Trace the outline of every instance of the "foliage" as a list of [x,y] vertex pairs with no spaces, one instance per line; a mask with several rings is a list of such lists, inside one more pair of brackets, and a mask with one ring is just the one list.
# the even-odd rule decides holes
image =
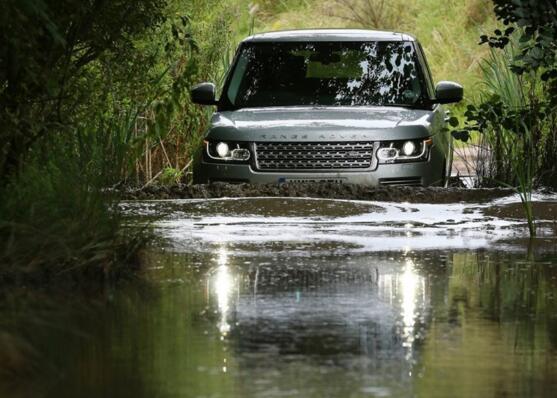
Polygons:
[[40,141],[44,150],[35,152],[16,176],[1,190],[0,215],[0,265],[0,283],[43,283],[56,280],[62,280],[74,284],[111,281],[130,272],[130,265],[137,265],[136,255],[145,241],[145,235],[140,232],[133,232],[123,227],[121,218],[113,209],[115,203],[109,191],[101,190],[107,179],[99,171],[109,168],[113,153],[106,157],[105,164],[100,164],[97,152],[106,148],[105,144],[98,141],[86,131],[76,131],[73,139],[55,142]]
[[66,276],[73,280],[101,280],[112,279],[123,273],[134,259],[144,239],[142,234],[129,232],[114,210],[117,202],[110,188],[134,178],[148,180],[158,172],[166,183],[176,182],[183,175],[207,122],[208,110],[191,104],[188,89],[198,81],[223,79],[223,50],[230,47],[231,26],[236,16],[233,7],[216,0],[143,0],[131,3],[126,1],[24,0],[9,0],[0,4],[0,36],[4,44],[0,52],[0,114],[2,149],[0,153],[0,282],[45,281]]
[[519,42],[522,44],[520,53],[514,57],[512,68],[513,72],[519,75],[541,71],[539,77],[543,82],[548,82],[549,100],[553,105],[557,105],[557,3],[553,0],[515,0],[511,2],[504,0],[494,0],[495,6],[494,10],[498,20],[502,21],[507,28],[503,31],[496,29],[493,36],[482,35],[481,42],[496,48],[504,48],[510,43],[513,32],[518,28],[520,32]]
[[273,20],[278,14],[289,11],[296,8],[304,7],[310,5],[308,0],[255,0],[249,4],[250,9],[250,13],[258,12],[259,16],[266,20]]
[[486,92],[478,105],[468,105],[464,127],[453,132],[456,138],[467,141],[473,132],[480,132],[492,152],[491,177],[505,184],[517,186],[529,223],[530,235],[536,234],[532,211],[531,196],[535,185],[545,182],[555,183],[557,172],[555,167],[557,143],[555,130],[557,126],[555,114],[557,100],[557,4],[553,1],[516,0],[512,2],[494,0],[496,18],[507,27],[503,30],[497,29],[492,36],[481,35],[481,43],[487,43],[492,48],[503,52],[506,63],[497,62],[497,56],[492,56],[492,62],[484,62],[484,72],[488,82]]
[[409,5],[407,1],[379,0],[335,0],[338,10],[338,16],[342,19],[346,19],[348,22],[374,29],[390,29],[396,31],[406,30],[411,19],[407,16],[415,11],[413,5]]
[[[233,21],[240,12],[239,5],[235,6],[215,0],[205,1],[195,0],[185,9],[181,1],[172,1],[167,12],[168,18],[156,31],[154,37],[142,40],[141,46],[154,53],[161,52],[165,55],[154,65],[153,70],[164,74],[161,80],[162,91],[155,96],[157,100],[142,113],[136,135],[144,139],[143,159],[138,160],[135,170],[130,170],[130,174],[134,174],[137,180],[150,181],[157,174],[166,168],[182,169],[189,165],[200,145],[212,109],[192,104],[189,95],[189,89],[195,84],[204,81],[222,82],[231,54],[235,46],[231,42]],[[246,19],[247,15],[247,7],[243,12]]]
[[518,184],[517,190],[521,198],[527,218],[531,236],[536,235],[531,199],[534,186],[536,169],[539,156],[538,152],[543,149],[536,145],[542,133],[540,129],[540,116],[546,110],[538,108],[533,103],[531,108],[511,108],[496,95],[477,106],[469,105],[465,115],[467,119],[465,128],[455,133],[456,137],[464,140],[468,138],[470,131],[489,132],[488,140],[495,153],[493,165],[496,179],[501,182],[508,181],[513,184]]
[[0,171],[2,175],[17,169],[33,144],[42,137],[60,131],[60,127],[68,124],[68,118],[77,113],[84,112],[87,99],[94,95],[96,82],[89,77],[96,71],[92,63],[105,57],[122,60],[133,58],[136,54],[133,39],[161,23],[166,0],[144,0],[132,3],[123,0],[107,1],[53,0],[7,0],[0,4],[0,39],[3,44],[0,53],[0,122],[3,127],[0,137],[2,144],[0,155]]
[[171,167],[166,167],[168,168],[163,169],[160,179],[161,183],[164,185],[173,185],[179,182],[183,176],[183,175],[182,171]]
[[107,194],[106,187],[119,181],[126,171],[137,147],[133,131],[145,94],[132,98],[122,95],[138,90],[135,81],[123,77],[126,73],[144,71],[149,64],[137,48],[136,40],[143,34],[161,24],[166,0],[146,0],[132,5],[125,1],[97,2],[26,0],[3,2],[0,6],[0,36],[5,44],[0,52],[0,114],[2,149],[0,153],[0,282],[43,282],[59,278],[86,282],[111,280],[126,272],[144,240],[142,234],[131,233],[124,228],[119,216],[113,212],[114,198]]

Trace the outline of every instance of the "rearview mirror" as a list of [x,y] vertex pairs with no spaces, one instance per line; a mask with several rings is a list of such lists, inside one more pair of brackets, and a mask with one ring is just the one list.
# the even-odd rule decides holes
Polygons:
[[310,55],[309,60],[313,62],[317,62],[326,65],[338,63],[341,61],[341,56],[336,52],[320,52]]
[[195,86],[191,89],[190,94],[192,102],[197,104],[204,105],[217,105],[216,96],[216,86],[212,83],[202,83]]
[[435,91],[435,102],[442,104],[456,103],[461,101],[463,98],[463,87],[459,84],[454,82],[448,81],[442,81],[437,84]]

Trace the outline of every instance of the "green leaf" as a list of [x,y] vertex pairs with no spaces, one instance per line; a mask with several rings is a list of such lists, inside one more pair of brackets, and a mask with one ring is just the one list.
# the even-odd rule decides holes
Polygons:
[[458,127],[459,123],[459,119],[457,117],[453,116],[448,120],[448,122],[451,127]]
[[469,131],[465,130],[456,130],[452,132],[452,135],[454,139],[464,142],[468,142],[470,138],[470,134]]

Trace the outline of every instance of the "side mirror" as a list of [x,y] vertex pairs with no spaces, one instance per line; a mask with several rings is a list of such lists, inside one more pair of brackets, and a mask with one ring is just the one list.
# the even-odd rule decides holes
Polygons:
[[463,87],[459,84],[454,82],[446,81],[442,81],[437,84],[435,91],[435,102],[442,104],[456,103],[461,101],[463,98]]
[[197,104],[204,105],[217,105],[216,96],[216,86],[212,83],[202,83],[195,86],[191,89],[190,94],[192,102]]

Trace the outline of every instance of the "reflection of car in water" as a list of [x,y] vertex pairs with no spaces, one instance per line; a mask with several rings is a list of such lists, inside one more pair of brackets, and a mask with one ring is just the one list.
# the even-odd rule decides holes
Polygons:
[[412,255],[382,253],[371,255],[354,255],[348,262],[344,253],[315,254],[292,261],[272,261],[269,257],[257,260],[250,257],[227,257],[225,248],[221,248],[217,260],[218,266],[211,270],[207,285],[209,308],[219,314],[218,326],[222,334],[230,337],[231,347],[244,354],[262,352],[269,356],[269,360],[278,353],[283,354],[333,356],[365,355],[369,362],[380,368],[389,366],[413,355],[413,343],[423,331],[423,322],[428,316],[427,279],[428,269],[445,269],[447,260],[430,256]]
[[273,183],[296,181],[328,181],[375,185],[428,185],[445,183],[451,161],[451,138],[445,127],[446,113],[441,104],[462,100],[463,90],[457,83],[443,82],[434,87],[421,45],[413,38],[405,34],[360,30],[304,30],[259,34],[245,39],[241,44],[224,85],[220,99],[216,100],[215,87],[212,83],[202,83],[192,90],[192,99],[195,103],[218,106],[205,139],[203,157],[195,179],[200,182],[224,181],[229,182]]

